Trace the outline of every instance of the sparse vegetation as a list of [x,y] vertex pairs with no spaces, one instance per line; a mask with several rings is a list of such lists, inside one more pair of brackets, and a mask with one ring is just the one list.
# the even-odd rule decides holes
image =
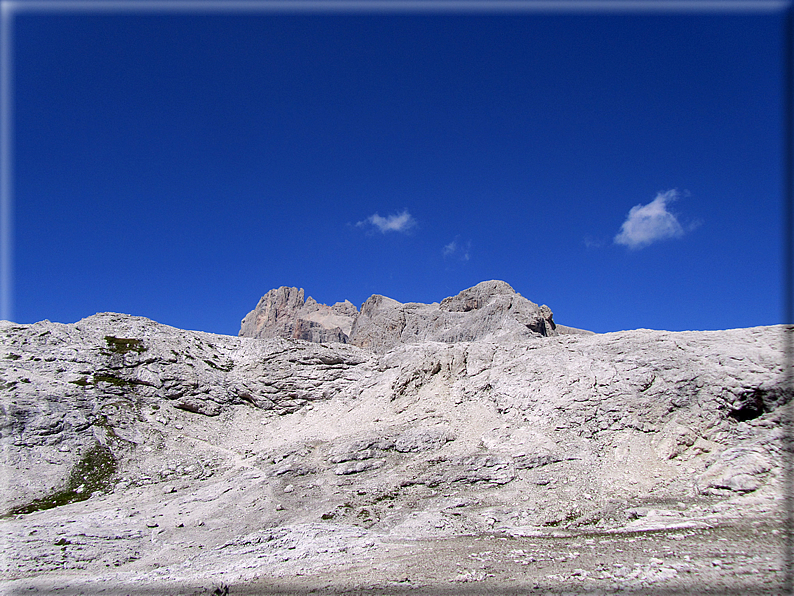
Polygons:
[[109,487],[117,468],[117,462],[111,451],[106,447],[96,444],[83,454],[81,458],[72,470],[65,487],[48,496],[33,501],[25,505],[14,508],[7,513],[5,517],[49,509],[71,503],[87,500],[94,492],[105,490]]
[[398,494],[397,492],[386,492],[374,498],[373,503],[378,503],[387,500],[392,501],[396,499]]
[[102,382],[108,383],[117,386],[121,387],[126,386],[131,386],[140,383],[135,380],[124,379],[111,375],[106,375],[94,375],[93,380],[95,384]]
[[548,527],[557,527],[561,525],[568,524],[576,520],[581,516],[581,512],[574,511],[570,511],[564,518],[550,521],[543,523],[543,526]]
[[112,352],[120,354],[125,354],[132,351],[139,353],[146,351],[142,340],[131,338],[119,338],[112,336],[105,336],[108,347]]
[[218,370],[225,372],[230,372],[233,368],[233,364],[231,361],[226,364],[216,364],[210,360],[204,359],[205,363],[212,368]]
[[130,387],[135,385],[146,384],[136,379],[126,379],[110,374],[94,374],[92,379],[90,380],[86,377],[81,377],[80,379],[69,381],[71,383],[83,387],[104,382],[119,387]]

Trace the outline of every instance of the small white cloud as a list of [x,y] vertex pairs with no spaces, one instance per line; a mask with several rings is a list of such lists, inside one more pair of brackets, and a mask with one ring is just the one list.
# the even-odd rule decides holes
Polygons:
[[604,240],[597,238],[588,235],[583,238],[583,243],[587,249],[595,248],[601,248],[604,244]]
[[456,258],[463,261],[468,261],[470,258],[471,241],[468,241],[464,244],[459,243],[457,238],[442,248],[442,253],[445,258],[451,257],[452,258]]
[[632,207],[620,231],[614,238],[614,243],[624,245],[632,249],[642,248],[660,240],[682,236],[685,232],[675,215],[668,211],[667,204],[679,198],[679,194],[675,189],[664,192],[660,192],[652,202],[646,205],[641,204]]
[[402,213],[383,217],[376,213],[364,220],[357,222],[356,226],[361,227],[370,225],[375,227],[382,233],[393,231],[398,232],[405,232],[416,225],[416,221],[406,209]]

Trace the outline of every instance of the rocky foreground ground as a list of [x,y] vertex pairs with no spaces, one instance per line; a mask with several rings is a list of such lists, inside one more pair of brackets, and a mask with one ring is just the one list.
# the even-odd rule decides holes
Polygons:
[[[11,594],[56,593],[60,594],[429,593],[782,593],[782,428],[790,393],[784,389],[782,326],[705,332],[629,331],[597,335],[577,333],[554,324],[550,312],[489,281],[439,305],[402,305],[385,299],[362,311],[342,305],[350,320],[308,305],[320,327],[300,323],[294,313],[307,307],[302,295],[272,337],[232,337],[175,329],[141,317],[104,313],[73,323],[0,324],[0,381],[2,385],[2,591]],[[284,337],[297,329],[313,329],[314,342]]]

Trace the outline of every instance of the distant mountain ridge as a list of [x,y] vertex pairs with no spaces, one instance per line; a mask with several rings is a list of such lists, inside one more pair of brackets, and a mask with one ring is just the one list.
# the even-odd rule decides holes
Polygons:
[[330,306],[318,303],[311,297],[304,300],[304,289],[284,286],[267,292],[254,309],[241,322],[239,337],[299,339],[318,343],[329,342],[346,343],[383,352],[398,344],[425,341],[455,342],[502,338],[547,337],[571,333],[591,333],[555,324],[551,309],[545,305],[540,306],[523,297],[504,281],[493,280],[482,282],[438,303],[405,303],[377,294],[366,300],[359,311],[347,300]]

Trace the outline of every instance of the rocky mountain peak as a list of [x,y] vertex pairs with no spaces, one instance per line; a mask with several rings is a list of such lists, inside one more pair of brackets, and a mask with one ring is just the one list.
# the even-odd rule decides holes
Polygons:
[[462,291],[456,296],[445,298],[440,305],[440,309],[451,312],[467,312],[471,310],[479,309],[496,296],[520,296],[508,283],[498,280],[483,281],[472,287]]
[[377,312],[384,309],[401,307],[403,304],[391,298],[376,293],[366,300],[362,305],[361,310],[361,314],[368,317],[372,316]]
[[267,292],[260,300],[255,309],[242,320],[239,336],[244,337],[269,338],[279,337],[293,339],[299,339],[316,343],[331,342],[347,343],[350,330],[358,312],[355,306],[348,301],[338,302],[332,306],[319,303],[310,296],[304,300],[304,288],[282,286]]
[[281,337],[319,342],[342,342],[382,352],[398,344],[431,341],[450,343],[488,338],[519,339],[551,336],[578,331],[568,328],[558,331],[551,309],[544,305],[540,306],[522,297],[505,281],[491,280],[482,282],[438,303],[401,303],[391,298],[376,294],[365,301],[359,312],[349,301],[339,302],[330,307],[316,302],[310,297],[304,301],[304,289],[282,287],[268,292],[242,322],[239,336],[261,338]]

